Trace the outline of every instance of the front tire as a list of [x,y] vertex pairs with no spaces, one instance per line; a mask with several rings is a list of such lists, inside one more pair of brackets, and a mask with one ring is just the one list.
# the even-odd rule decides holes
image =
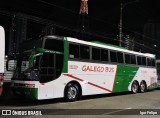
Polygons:
[[139,86],[137,82],[133,82],[131,89],[134,94],[138,93],[139,87]]
[[79,88],[76,84],[70,83],[66,86],[65,92],[65,96],[64,94],[66,101],[71,102],[76,101],[78,99],[79,95]]

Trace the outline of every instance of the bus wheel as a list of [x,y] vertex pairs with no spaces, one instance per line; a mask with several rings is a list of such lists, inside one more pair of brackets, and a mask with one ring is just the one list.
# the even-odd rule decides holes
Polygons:
[[145,81],[142,81],[140,85],[140,92],[142,93],[146,92],[147,89]]
[[76,84],[70,83],[66,86],[65,93],[65,98],[68,102],[72,102],[77,100],[79,96],[79,88]]
[[137,81],[133,82],[131,89],[134,94],[136,94],[138,92],[139,88],[139,86],[137,82],[135,82]]

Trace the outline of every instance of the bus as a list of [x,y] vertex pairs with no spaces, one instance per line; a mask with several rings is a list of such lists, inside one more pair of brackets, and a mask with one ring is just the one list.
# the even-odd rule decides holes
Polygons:
[[[119,92],[132,91],[133,93],[142,92],[142,93],[152,89],[156,88],[157,78],[157,71],[155,65],[155,55],[151,54],[137,52],[128,50],[117,46],[111,45],[96,41],[90,42],[79,40],[75,38],[67,37],[56,36],[46,36],[39,40],[34,40],[23,43],[20,54],[17,57],[17,63],[12,80],[13,89],[15,94],[21,94],[29,98],[40,100],[45,99],[60,98],[64,98],[68,101],[72,102],[78,100],[82,97],[80,96],[103,94]],[[8,67],[9,63],[9,59],[6,66]]]
[[3,89],[2,85],[3,87],[4,75],[4,66],[5,52],[5,34],[4,29],[1,25],[0,27],[0,97],[2,94]]

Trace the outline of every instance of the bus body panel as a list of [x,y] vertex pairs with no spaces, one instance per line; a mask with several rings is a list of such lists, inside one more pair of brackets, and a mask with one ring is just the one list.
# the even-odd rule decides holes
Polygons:
[[4,66],[5,52],[5,38],[4,29],[1,25],[0,27],[0,73],[4,73]]
[[85,90],[82,90],[82,94],[85,95],[99,94],[104,93],[111,93],[113,89],[116,74],[117,66],[117,65],[102,64],[92,63],[83,62],[73,61],[69,61],[68,74],[68,78],[71,79],[77,80],[83,83],[88,87],[84,87],[88,89]]
[[146,83],[147,89],[151,89],[156,87],[157,79],[158,79],[157,75],[157,71],[156,68],[149,68],[139,67],[138,71],[137,72],[129,86],[128,89],[131,90],[131,86],[133,81],[136,80],[137,82],[138,80],[139,86],[141,82],[143,79]]
[[[57,79],[50,82],[45,83],[41,83],[32,81],[15,81],[15,83],[30,84],[34,84],[35,88],[31,90],[31,88],[24,87],[23,90],[27,96],[35,96],[34,99],[39,99],[37,100],[46,99],[59,98],[64,97],[64,91],[67,84],[72,81],[77,81],[80,85],[82,89],[82,96],[86,95],[103,94],[107,93],[120,92],[131,91],[131,86],[134,80],[138,81],[139,85],[142,80],[146,81],[146,82],[148,89],[157,81],[156,70],[157,69],[151,68],[133,67],[125,66],[121,66],[106,64],[85,63],[83,62],[69,61],[68,64],[68,73],[62,73],[62,75]],[[108,67],[109,69],[104,70],[103,72],[103,67]]]
[[5,34],[4,29],[1,25],[0,28],[0,96],[1,96],[3,88],[2,87],[4,79],[4,66],[5,52]]

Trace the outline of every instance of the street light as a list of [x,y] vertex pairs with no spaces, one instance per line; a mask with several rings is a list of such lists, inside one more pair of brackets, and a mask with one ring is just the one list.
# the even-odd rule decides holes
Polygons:
[[136,1],[133,1],[125,3],[121,3],[120,8],[120,16],[119,29],[119,46],[122,46],[121,42],[122,44],[122,34],[123,36],[122,27],[122,19],[123,13],[123,9],[126,5],[131,4],[137,2],[139,2],[139,0],[134,0]]

